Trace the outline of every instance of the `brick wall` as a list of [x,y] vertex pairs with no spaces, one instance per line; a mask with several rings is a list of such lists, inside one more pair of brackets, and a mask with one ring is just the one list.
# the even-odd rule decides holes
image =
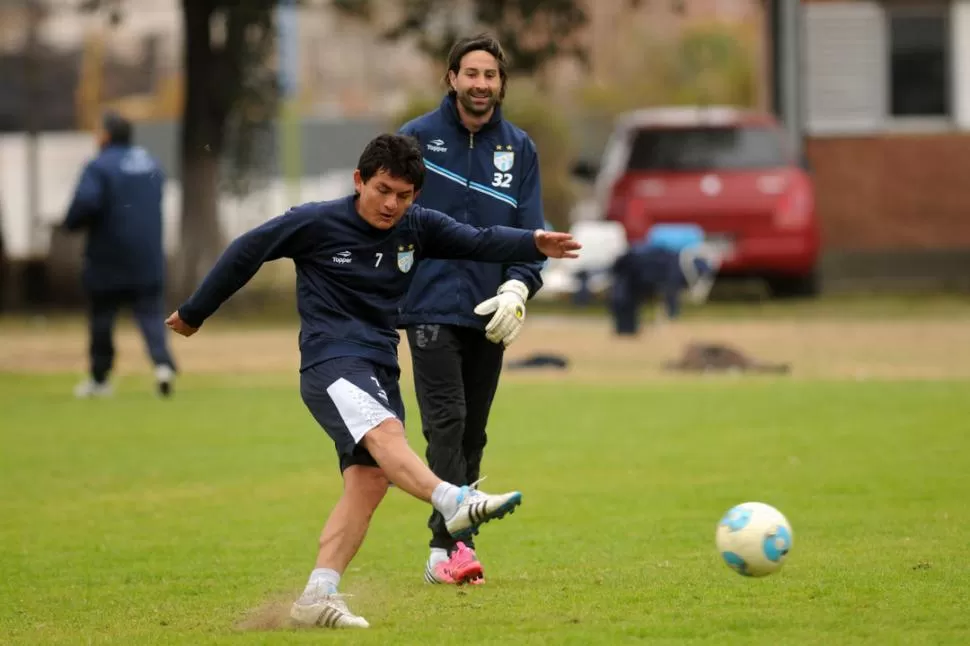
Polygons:
[[930,135],[882,135],[867,137],[809,139],[806,143],[806,152],[813,167],[816,184],[818,210],[822,223],[824,244],[832,249],[899,250],[970,248],[970,135],[947,133]]

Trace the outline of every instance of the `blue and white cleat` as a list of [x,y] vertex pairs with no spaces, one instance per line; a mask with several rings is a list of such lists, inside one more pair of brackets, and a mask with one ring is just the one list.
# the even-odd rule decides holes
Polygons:
[[446,529],[455,539],[466,539],[478,533],[480,526],[493,519],[499,519],[514,511],[517,506],[521,504],[522,494],[516,491],[497,495],[486,494],[469,486],[462,486],[458,498],[458,508],[453,515],[445,520]]

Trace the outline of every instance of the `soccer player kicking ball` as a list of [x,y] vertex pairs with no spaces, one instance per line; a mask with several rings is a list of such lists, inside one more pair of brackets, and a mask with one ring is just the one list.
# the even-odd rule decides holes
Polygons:
[[167,325],[180,335],[191,336],[228,299],[254,276],[264,262],[290,257],[296,265],[301,357],[301,394],[305,405],[335,443],[345,487],[322,531],[315,568],[302,595],[289,612],[296,624],[332,627],[369,627],[365,619],[352,613],[337,590],[341,575],[360,548],[372,517],[391,483],[442,513],[448,533],[459,539],[474,535],[483,523],[511,512],[521,501],[521,492],[490,495],[469,486],[459,487],[437,478],[407,443],[404,427],[404,409],[399,387],[397,308],[411,281],[415,264],[426,258],[457,258],[501,263],[575,257],[580,246],[569,234],[501,227],[477,228],[460,223],[442,213],[412,204],[426,176],[420,148],[413,138],[401,135],[380,135],[365,147],[354,173],[355,194],[334,201],[303,204],[253,229],[232,242],[191,297],[167,319]]

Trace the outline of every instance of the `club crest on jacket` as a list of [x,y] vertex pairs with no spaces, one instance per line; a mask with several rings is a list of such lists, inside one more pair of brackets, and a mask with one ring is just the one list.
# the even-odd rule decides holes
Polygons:
[[404,246],[399,246],[397,257],[397,266],[402,273],[406,273],[409,272],[413,265],[414,259],[414,250],[413,252],[414,244],[408,246],[406,250]]

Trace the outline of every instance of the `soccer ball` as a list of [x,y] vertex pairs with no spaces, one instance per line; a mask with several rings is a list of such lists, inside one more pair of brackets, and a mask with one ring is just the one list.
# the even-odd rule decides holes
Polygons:
[[716,529],[716,546],[726,564],[741,575],[753,577],[763,577],[778,571],[784,563],[793,543],[793,534],[790,524],[782,513],[768,504],[757,502],[746,502],[730,508],[719,522]]

